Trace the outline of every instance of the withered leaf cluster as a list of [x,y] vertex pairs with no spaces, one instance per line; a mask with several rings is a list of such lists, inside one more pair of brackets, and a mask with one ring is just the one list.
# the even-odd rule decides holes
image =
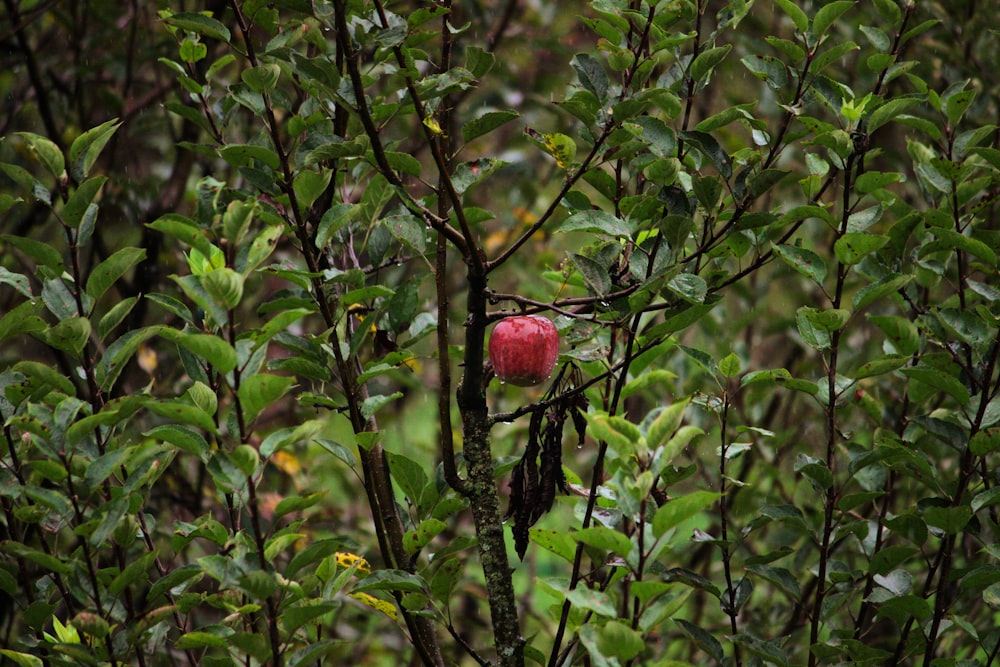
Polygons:
[[536,410],[532,412],[529,426],[527,446],[522,457],[513,469],[510,484],[510,497],[506,520],[514,519],[513,532],[517,554],[523,559],[529,540],[529,529],[540,517],[551,509],[557,493],[568,493],[569,489],[562,466],[563,433],[567,420],[571,420],[581,446],[584,442],[586,427],[585,413],[589,404],[582,392],[573,391],[575,372],[561,372]]

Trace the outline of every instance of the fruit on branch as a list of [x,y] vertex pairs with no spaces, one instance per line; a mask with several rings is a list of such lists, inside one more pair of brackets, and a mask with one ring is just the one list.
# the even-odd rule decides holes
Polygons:
[[519,386],[530,386],[539,384],[548,378],[554,368],[559,352],[559,337],[555,325],[547,318],[537,315],[507,317],[496,324],[489,341],[489,357],[495,372],[502,382],[507,382]]

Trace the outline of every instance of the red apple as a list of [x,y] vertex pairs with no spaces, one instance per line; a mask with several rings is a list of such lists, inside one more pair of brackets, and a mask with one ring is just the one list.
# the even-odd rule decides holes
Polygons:
[[555,325],[547,318],[536,315],[508,317],[500,321],[495,327],[489,341],[489,356],[495,372],[502,382],[507,382],[519,386],[530,386],[539,384],[548,378],[554,368],[559,352],[559,337]]

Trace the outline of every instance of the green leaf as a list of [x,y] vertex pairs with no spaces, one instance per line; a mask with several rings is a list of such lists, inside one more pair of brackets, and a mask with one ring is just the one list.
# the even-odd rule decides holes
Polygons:
[[820,489],[829,489],[833,483],[833,477],[831,471],[822,460],[800,453],[796,461],[794,468],[796,472],[800,472],[814,482],[814,486]]
[[55,325],[40,333],[39,337],[47,344],[57,349],[79,355],[88,341],[91,331],[90,319],[75,316],[61,320]]
[[415,177],[420,177],[422,166],[419,160],[406,153],[391,151],[387,151],[385,155],[389,164],[395,171]]
[[996,582],[983,589],[982,598],[987,605],[993,609],[1000,608],[1000,582]]
[[791,65],[798,65],[805,58],[805,50],[799,45],[792,41],[771,35],[764,38],[766,42],[786,56]]
[[919,551],[916,548],[904,545],[894,545],[883,548],[873,555],[869,567],[869,573],[874,574],[885,575],[904,562]]
[[616,237],[631,237],[632,230],[629,224],[623,220],[603,210],[584,210],[576,213],[564,220],[557,231],[561,232],[578,231],[591,232]]
[[976,97],[976,89],[969,89],[954,94],[948,97],[945,103],[945,114],[951,127],[956,127]]
[[869,315],[868,319],[884,333],[897,352],[902,355],[914,355],[920,347],[920,335],[916,325],[908,319],[897,316],[885,316]]
[[228,204],[223,215],[223,236],[229,243],[239,247],[242,243],[243,239],[256,211],[256,203],[250,201],[234,200]]
[[796,28],[800,33],[804,33],[808,30],[809,24],[808,18],[805,13],[799,7],[797,3],[792,0],[775,0],[775,2],[782,10],[786,14],[791,18]]
[[914,367],[901,369],[902,373],[913,380],[926,384],[936,390],[946,393],[957,401],[962,406],[968,405],[970,398],[969,391],[958,378],[942,370],[925,366]]
[[295,382],[295,378],[264,373],[259,373],[241,381],[237,393],[245,420],[249,425],[265,409],[273,405],[291,389]]
[[[325,191],[332,177],[332,170],[323,168],[319,171],[307,170],[301,170],[294,177],[293,185],[297,199],[304,208],[310,207]],[[419,165],[418,170],[415,175],[419,175]]]
[[697,491],[679,497],[671,499],[657,510],[652,522],[654,535],[660,537],[669,530],[675,528],[682,523],[695,516],[714,503],[720,497],[719,493],[704,491]]
[[742,364],[739,356],[734,353],[731,353],[721,360],[720,359],[718,366],[720,374],[724,377],[731,378],[738,376],[742,368]]
[[[229,646],[229,642],[228,637],[204,631],[193,631],[181,635],[174,643],[173,648],[180,650],[212,647],[219,648],[225,648]],[[233,631],[227,628],[226,634],[232,634]]]
[[24,201],[23,197],[15,196],[6,192],[2,192],[0,195],[0,214],[5,213],[16,205]]
[[427,227],[422,221],[412,214],[387,216],[383,222],[395,238],[417,252],[421,254],[425,251],[427,243]]
[[811,251],[797,246],[777,245],[772,248],[784,262],[800,273],[810,278],[818,284],[822,284],[827,275],[827,267],[822,257]]
[[463,569],[462,561],[453,557],[443,561],[434,574],[430,583],[430,590],[434,599],[443,604],[448,604],[455,586],[458,582]]
[[216,433],[218,429],[215,423],[213,415],[207,413],[199,407],[185,402],[179,399],[152,402],[147,405],[147,409],[155,414],[181,423],[190,425],[210,433]]
[[744,647],[752,654],[766,661],[766,664],[775,665],[779,667],[786,667],[790,664],[786,653],[780,646],[779,642],[776,640],[769,641],[761,639],[747,632],[742,632],[734,635],[733,641]]
[[862,210],[856,211],[849,216],[847,224],[847,233],[845,236],[849,237],[854,233],[864,232],[881,219],[883,212],[882,206],[878,205]]
[[622,391],[622,397],[623,399],[645,389],[661,384],[669,384],[670,380],[677,378],[677,374],[664,369],[648,369],[643,372],[629,381]]
[[796,313],[796,325],[799,333],[807,344],[814,349],[821,350],[829,349],[831,342],[830,332],[825,327],[817,326],[808,315],[818,316],[819,310],[809,307],[800,307]]
[[632,457],[635,445],[639,438],[638,429],[621,417],[612,417],[604,413],[600,414],[584,413],[588,423],[588,435],[599,441],[606,442],[621,458],[626,459]]
[[747,570],[774,584],[783,592],[792,599],[798,601],[801,596],[801,589],[798,582],[788,569],[759,564],[747,566]]
[[813,62],[813,71],[820,72],[835,61],[839,60],[852,51],[859,49],[859,46],[854,42],[850,40],[840,42],[836,42],[834,46],[818,55]]
[[940,321],[957,339],[974,347],[981,347],[987,344],[993,337],[990,327],[980,314],[958,308],[941,308],[934,311]]
[[[594,660],[594,665],[600,665],[602,660],[614,660],[606,664],[626,664],[641,653],[646,647],[646,642],[642,634],[628,625],[618,620],[611,620],[595,630],[594,626],[584,625],[580,632],[581,641],[587,648]],[[592,637],[587,635],[597,635]]]
[[753,198],[759,197],[783,180],[791,172],[787,170],[775,169],[765,169],[755,174],[747,181],[747,195]]
[[207,461],[210,450],[210,446],[203,435],[183,425],[175,424],[162,424],[142,434],[146,437],[167,443],[196,456],[203,461]]
[[232,346],[222,338],[210,334],[194,333],[170,330],[162,331],[163,337],[168,339],[202,359],[218,371],[224,373],[229,373],[235,368],[237,361],[237,355]]
[[570,253],[569,256],[573,264],[582,277],[589,289],[596,295],[604,295],[611,291],[612,287],[612,281],[607,268],[600,263],[586,256],[575,253]]
[[238,270],[244,279],[272,255],[279,241],[283,238],[284,230],[280,225],[271,225],[255,235],[247,250],[245,262],[241,262],[239,257],[234,268]]
[[561,531],[537,528],[531,528],[529,531],[529,539],[534,543],[571,563],[575,560],[576,543],[568,533]]
[[726,45],[707,49],[698,54],[691,63],[689,72],[692,79],[697,82],[709,76],[714,68],[725,58],[732,48],[731,43]]
[[[182,61],[186,63],[196,63],[207,57],[208,51],[207,46],[196,38],[189,37],[184,39],[181,43],[179,53]],[[185,75],[182,75],[177,78],[189,91],[200,95],[204,90],[202,86]]]
[[168,100],[162,103],[164,108],[173,113],[190,122],[204,131],[209,134],[213,133],[214,129],[202,112],[192,106],[188,106],[176,100]]
[[411,556],[417,553],[431,541],[435,537],[448,528],[447,524],[440,520],[435,518],[431,518],[423,521],[415,528],[406,532],[403,537],[403,547],[405,552]]
[[427,584],[422,577],[400,570],[385,569],[373,572],[356,585],[353,590],[357,592],[363,592],[377,590],[382,590],[423,593],[429,590]]
[[7,658],[20,667],[43,667],[43,662],[41,658],[27,653],[18,652],[10,649],[0,649],[0,656]]
[[812,31],[816,37],[820,37],[825,34],[830,25],[837,21],[839,17],[856,3],[852,0],[836,0],[825,5],[818,10],[813,20],[813,24]]
[[75,189],[68,199],[61,213],[62,220],[70,227],[78,228],[89,211],[96,211],[96,205],[92,203],[108,178],[103,176],[88,179]]
[[891,372],[897,370],[910,361],[911,357],[901,356],[889,356],[876,359],[863,363],[851,376],[856,380],[858,380]]
[[651,338],[663,336],[686,329],[712,311],[717,304],[718,299],[712,299],[712,303],[696,304],[685,304],[677,308],[671,309],[664,312],[664,320],[661,324],[655,325],[643,333]]
[[[977,239],[972,238],[950,229],[933,227],[928,230],[947,247],[963,251],[979,258],[994,268],[997,264],[997,253],[985,243]],[[925,255],[926,250],[922,249],[921,256]]]
[[345,544],[340,540],[331,538],[319,540],[311,543],[306,547],[295,553],[284,572],[285,577],[291,578],[303,568],[309,565],[315,564],[329,556],[343,549]]
[[690,402],[690,397],[680,401],[675,402],[668,406],[660,409],[656,417],[649,426],[645,435],[648,447],[653,450],[662,446],[675,434],[682,425],[685,412]]
[[180,12],[164,18],[166,23],[177,28],[228,43],[232,37],[229,30],[223,23],[204,14],[192,12]]
[[867,126],[867,130],[869,134],[902,114],[909,109],[921,103],[922,99],[911,97],[906,98],[895,98],[887,101],[883,104],[872,111],[868,117]]
[[877,282],[867,285],[859,290],[853,295],[852,300],[853,307],[855,311],[861,310],[878,300],[888,295],[897,293],[913,280],[914,275],[889,275]]
[[12,272],[4,267],[0,267],[0,284],[4,284],[12,286],[18,292],[22,295],[30,299],[33,295],[28,277],[22,274]]
[[24,191],[30,193],[33,198],[48,205],[52,205],[52,193],[28,171],[21,167],[13,164],[4,163],[0,163],[0,169]]
[[68,153],[70,173],[75,180],[82,183],[87,177],[94,164],[108,142],[122,124],[116,119],[112,119],[85,132],[75,139],[70,146]]
[[103,391],[108,391],[115,382],[126,364],[145,341],[167,329],[167,327],[159,325],[156,326],[128,331],[108,346],[94,371],[100,387]]
[[117,251],[99,264],[93,269],[87,281],[86,292],[96,301],[116,282],[130,269],[146,258],[146,249],[127,247]]
[[612,618],[617,616],[614,604],[610,596],[606,593],[586,587],[578,587],[565,593],[566,599],[576,608],[592,612],[601,616]]
[[668,282],[667,286],[669,290],[686,301],[693,304],[699,304],[703,303],[708,291],[708,287],[704,280],[696,274],[690,273],[680,273]]
[[603,101],[607,99],[609,83],[608,76],[603,64],[589,53],[580,53],[575,55],[570,63],[576,72],[581,86],[595,95],[599,100]]
[[784,63],[776,58],[769,56],[760,56],[753,54],[742,57],[740,62],[756,77],[764,82],[772,89],[779,90],[788,84],[788,71]]
[[53,142],[45,137],[29,132],[18,132],[14,134],[25,141],[31,151],[53,177],[60,180],[65,170],[65,159],[61,149]]
[[[56,390],[68,395],[74,395],[73,383],[65,376],[49,365],[34,361],[18,361],[12,368],[14,372],[22,374],[27,382],[27,387],[20,383],[27,392],[26,397],[32,400],[36,400],[43,397],[51,391]],[[6,392],[9,398],[12,394],[12,387],[8,387]]]
[[632,543],[629,537],[618,531],[602,526],[592,526],[569,534],[575,540],[587,545],[612,552],[626,558],[632,549]]
[[894,0],[875,0],[874,4],[879,14],[888,21],[889,24],[895,24],[901,18],[901,10]]
[[243,296],[244,276],[234,270],[226,267],[209,270],[200,277],[200,282],[205,291],[216,303],[222,310],[227,311],[238,306]]
[[[722,646],[714,636],[700,627],[682,619],[674,618],[673,621],[679,625],[686,635],[719,664],[723,663],[724,654]],[[791,2],[788,0],[776,0],[780,3],[787,2]]]
[[265,93],[269,92],[275,88],[281,72],[280,66],[272,63],[248,68],[241,72],[241,78],[253,91],[260,93]]
[[[973,436],[969,443],[969,449],[975,456],[984,456],[1000,449],[1000,431],[992,430],[987,431],[979,431]],[[983,505],[977,506],[977,500],[973,499],[972,505],[975,512]],[[984,493],[994,492],[1000,490],[1000,487],[995,487],[989,491]]]
[[205,230],[201,229],[190,219],[178,214],[169,213],[146,225],[153,229],[176,239],[199,251],[205,257],[212,257],[212,245]]
[[13,541],[0,542],[0,551],[31,562],[50,572],[66,576],[73,570],[71,565],[54,556]]
[[698,131],[684,131],[680,133],[680,137],[696,149],[711,161],[721,175],[727,180],[732,176],[732,161],[728,154],[713,136],[707,133]]
[[9,235],[1,235],[0,239],[5,243],[13,246],[24,253],[38,264],[51,269],[57,274],[62,273],[64,267],[62,257],[57,250],[48,244],[25,237]]
[[477,46],[471,44],[465,48],[466,68],[475,78],[480,78],[486,75],[492,68],[496,60],[496,55]]
[[676,170],[680,166],[675,156],[677,142],[675,133],[671,127],[658,118],[650,116],[641,116],[633,121],[642,128],[642,139],[648,142],[655,153],[666,159],[663,163]]
[[245,444],[241,444],[228,453],[228,460],[245,476],[252,476],[258,468],[260,463],[260,458],[259,453],[255,447]]
[[[235,166],[251,166],[254,161],[276,170],[280,167],[280,158],[272,149],[264,146],[239,144],[229,144],[218,149],[219,155],[229,164]],[[231,202],[230,206],[240,204],[246,205],[246,202]],[[306,167],[312,164],[307,160]]]
[[336,604],[329,602],[302,601],[302,603],[283,609],[281,616],[281,623],[283,631],[291,635],[303,627],[330,613],[337,608]]
[[42,308],[41,303],[36,301],[25,301],[6,312],[0,319],[0,343],[15,336],[26,333],[33,334],[46,330],[47,326],[46,322],[35,314]]
[[947,534],[956,534],[964,528],[971,518],[972,514],[971,507],[964,505],[956,507],[941,507],[931,506],[926,508],[923,513],[923,516],[928,525],[939,528]]
[[834,245],[834,251],[838,261],[846,265],[856,265],[868,255],[882,248],[890,240],[887,236],[871,234],[862,232],[850,232],[838,238]]
[[374,395],[364,400],[361,406],[361,411],[362,415],[366,420],[387,404],[402,397],[403,393],[398,391],[388,395]]
[[490,111],[470,121],[463,126],[461,131],[462,133],[463,141],[467,142],[484,135],[513,120],[520,118],[520,114],[515,111]]
[[855,190],[862,194],[867,194],[884,187],[890,184],[899,182],[903,180],[902,175],[896,172],[888,172],[870,171],[863,174],[856,179],[855,184]]
[[804,306],[797,309],[797,317],[803,317],[809,321],[814,327],[822,331],[831,332],[839,330],[846,324],[850,317],[850,311],[843,309],[820,309]]

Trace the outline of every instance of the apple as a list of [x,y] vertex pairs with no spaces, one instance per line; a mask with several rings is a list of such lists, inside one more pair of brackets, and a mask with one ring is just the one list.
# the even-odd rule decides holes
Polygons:
[[489,341],[489,357],[495,372],[502,382],[507,382],[519,386],[531,386],[539,384],[548,378],[554,368],[559,352],[559,337],[555,325],[547,318],[537,315],[506,317],[495,326]]

